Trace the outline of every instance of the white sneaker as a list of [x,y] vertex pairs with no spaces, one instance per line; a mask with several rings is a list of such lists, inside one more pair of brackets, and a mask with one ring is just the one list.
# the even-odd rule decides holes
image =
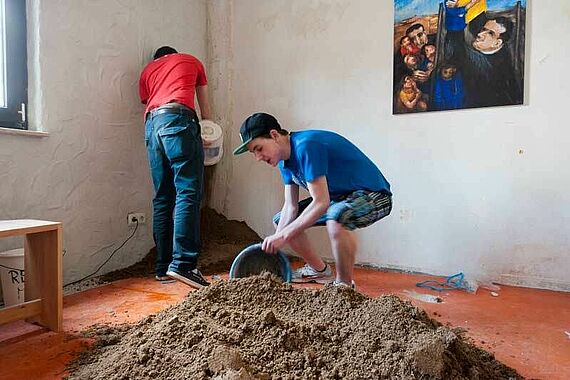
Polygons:
[[329,265],[327,263],[325,269],[321,272],[317,271],[307,264],[303,267],[293,271],[292,276],[292,282],[297,283],[320,282],[329,282],[332,278],[332,271]]

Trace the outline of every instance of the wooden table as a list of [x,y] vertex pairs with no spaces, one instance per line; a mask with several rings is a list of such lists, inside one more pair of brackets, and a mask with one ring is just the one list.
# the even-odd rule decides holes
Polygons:
[[24,251],[25,299],[24,303],[0,309],[0,324],[27,318],[56,332],[62,331],[63,285],[62,273],[63,251],[62,223],[57,222],[34,220],[25,220],[0,220],[0,238],[25,235]]

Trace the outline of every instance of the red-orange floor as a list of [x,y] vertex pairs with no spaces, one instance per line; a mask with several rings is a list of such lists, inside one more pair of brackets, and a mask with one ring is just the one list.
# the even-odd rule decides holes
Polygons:
[[[492,296],[488,290],[481,289],[474,295],[459,291],[452,291],[441,293],[415,287],[416,282],[431,278],[426,276],[381,272],[368,269],[356,269],[356,280],[359,291],[373,297],[383,294],[395,294],[426,310],[431,317],[451,326],[467,328],[466,334],[479,346],[493,352],[498,359],[515,368],[525,377],[539,379],[570,379],[570,337],[565,333],[570,331],[570,293],[557,292],[501,286],[498,297]],[[136,321],[179,301],[191,290],[180,283],[162,284],[151,278],[143,279],[138,278],[124,280],[64,297],[63,332],[57,334],[24,322],[16,322],[0,326],[0,379],[60,379],[65,373],[65,366],[75,354],[88,344],[90,340],[80,337],[79,331],[95,324],[110,324]],[[443,303],[427,303],[409,297],[405,290],[441,296]]]

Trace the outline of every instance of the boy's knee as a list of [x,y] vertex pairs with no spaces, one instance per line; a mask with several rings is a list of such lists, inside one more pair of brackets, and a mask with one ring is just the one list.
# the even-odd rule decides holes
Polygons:
[[326,224],[328,234],[331,240],[336,240],[341,239],[345,231],[344,227],[338,222],[334,220],[328,220]]

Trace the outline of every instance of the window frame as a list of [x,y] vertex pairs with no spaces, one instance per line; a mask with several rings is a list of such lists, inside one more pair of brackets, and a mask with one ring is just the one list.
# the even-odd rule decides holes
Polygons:
[[18,129],[24,130],[28,129],[27,111],[28,99],[27,45],[26,10],[26,1],[20,0],[0,0],[4,5],[4,33],[0,34],[0,38],[4,38],[3,49],[0,53],[0,59],[4,59],[4,65],[6,96],[6,107],[0,107],[0,127]]

